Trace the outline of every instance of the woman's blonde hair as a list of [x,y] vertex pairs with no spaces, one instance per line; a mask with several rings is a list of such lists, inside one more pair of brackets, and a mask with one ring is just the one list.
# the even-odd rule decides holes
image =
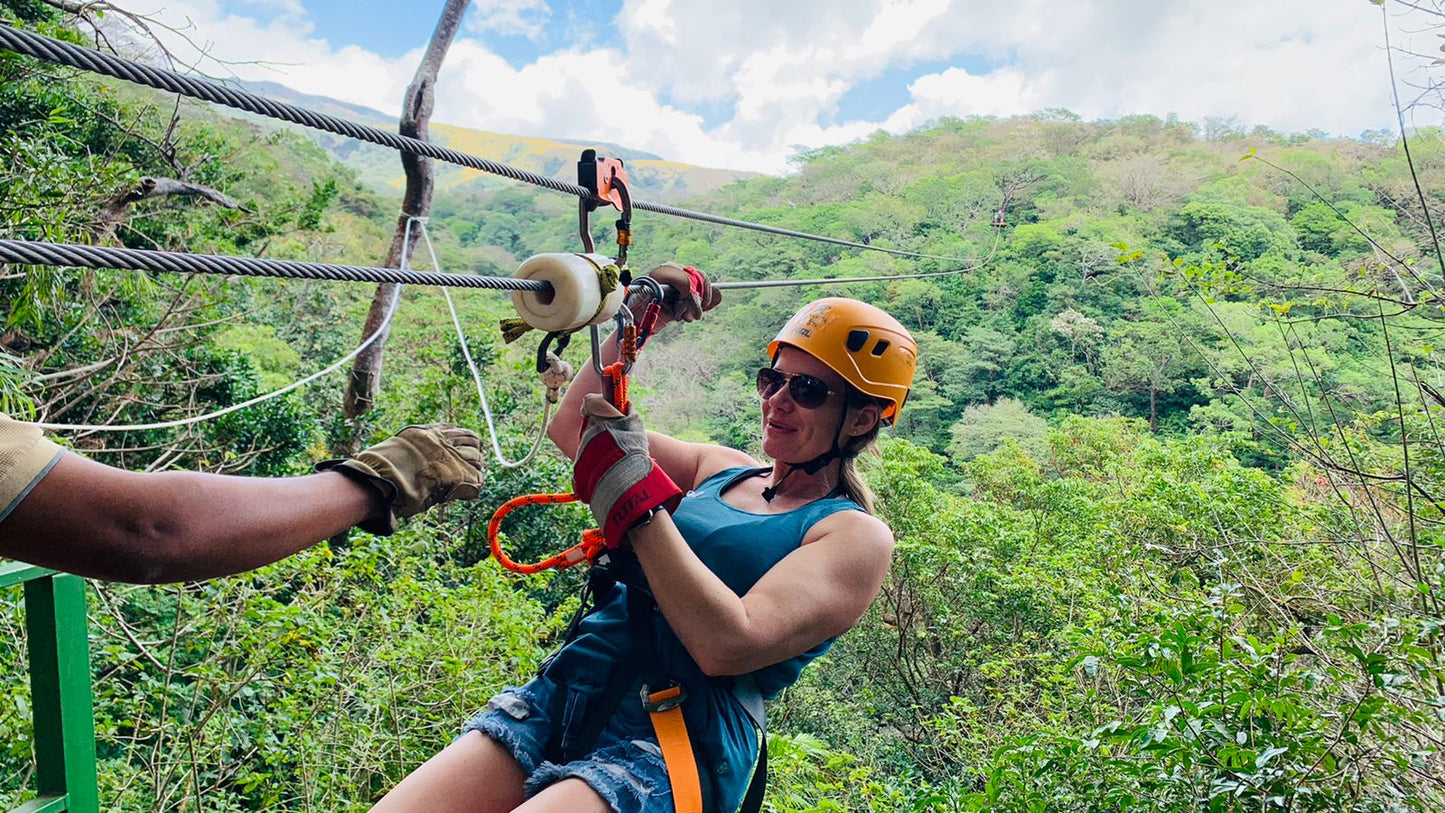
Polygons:
[[[859,469],[858,457],[863,454],[876,452],[878,435],[884,423],[880,418],[868,432],[850,439],[843,445],[838,488],[842,496],[856,503],[871,515],[875,513],[875,496],[864,479]],[[872,400],[854,390],[850,395],[850,401],[856,400],[860,406]]]

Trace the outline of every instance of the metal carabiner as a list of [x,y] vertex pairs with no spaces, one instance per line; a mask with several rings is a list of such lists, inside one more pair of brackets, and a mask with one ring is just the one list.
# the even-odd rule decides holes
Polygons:
[[643,315],[637,324],[636,345],[639,349],[645,345],[650,338],[666,296],[666,289],[652,277],[644,276],[635,279],[630,287],[640,289],[646,289],[651,300],[647,305]]
[[[566,347],[570,340],[570,335],[560,332],[548,332],[539,345],[536,354],[536,373],[545,373],[549,366],[547,355],[550,348],[559,357]],[[550,347],[555,340],[555,348]]]
[[625,303],[625,298],[624,303],[618,310],[613,319],[616,325],[616,329],[614,333],[614,340],[621,346],[623,331],[627,326],[635,324],[630,308]]
[[653,299],[659,306],[663,304],[666,292],[662,285],[653,278],[649,276],[635,277],[629,287],[646,289]]
[[579,233],[586,253],[590,254],[595,252],[595,246],[593,237],[590,231],[589,213],[590,211],[588,201],[579,199]]
[[606,378],[605,368],[602,362],[601,352],[602,340],[599,326],[594,323],[589,326],[589,335],[591,348],[591,362],[594,370],[600,378]]
[[619,268],[626,274],[626,263],[632,240],[631,222],[633,215],[633,205],[625,174],[621,171],[620,165],[611,179],[611,186],[620,196],[622,205],[620,206],[621,216],[616,222],[618,252],[616,262]]

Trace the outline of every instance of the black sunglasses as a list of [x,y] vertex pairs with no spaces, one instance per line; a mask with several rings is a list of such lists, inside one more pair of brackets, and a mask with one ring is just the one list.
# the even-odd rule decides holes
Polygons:
[[759,368],[756,377],[756,384],[759,395],[764,399],[772,397],[786,384],[790,398],[799,406],[806,409],[816,409],[822,406],[830,396],[842,393],[831,389],[822,379],[806,374],[789,374],[770,368]]

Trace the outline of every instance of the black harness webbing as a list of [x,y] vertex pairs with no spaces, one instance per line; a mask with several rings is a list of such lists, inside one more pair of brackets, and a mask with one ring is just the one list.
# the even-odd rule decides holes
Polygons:
[[760,813],[766,789],[768,766],[768,757],[765,703],[760,691],[751,675],[743,675],[734,679],[732,683],[733,694],[754,725],[758,736],[759,750],[757,762],[748,789],[737,813]]

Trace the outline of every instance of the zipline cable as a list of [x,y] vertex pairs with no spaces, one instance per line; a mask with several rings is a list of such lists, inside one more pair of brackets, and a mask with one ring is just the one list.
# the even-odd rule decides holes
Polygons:
[[293,261],[43,242],[0,238],[0,263],[8,263],[103,269],[122,269],[164,272],[378,283],[392,283],[495,290],[549,292],[548,283],[507,277],[442,273]]
[[[470,352],[465,333],[452,298],[447,288],[443,287],[442,291],[455,329],[461,351],[476,388],[493,452],[497,463],[504,468],[516,468],[526,465],[534,458],[542,446],[550,416],[551,401],[543,395],[543,409],[537,434],[528,452],[518,460],[508,460],[501,447],[498,433],[479,370]],[[427,226],[427,218],[408,216],[404,240],[404,253],[411,238],[412,224],[416,224],[428,251],[433,269],[439,269],[440,265]]]
[[[0,22],[0,47],[25,55],[221,105],[430,158],[576,196],[585,201],[602,203],[585,187],[460,152],[428,142],[291,105],[209,81],[150,66],[27,31]],[[967,262],[963,258],[894,249],[803,232],[644,201],[632,201],[632,208],[676,217],[909,258]]]
[[931,278],[958,275],[979,269],[989,264],[998,248],[1001,238],[997,233],[989,252],[985,257],[965,267],[932,272],[854,277],[842,277],[741,281],[721,281],[711,283],[711,287],[720,290],[738,290],[805,286],[906,280]]
[[[0,263],[253,277],[421,285],[449,288],[483,289],[550,293],[553,287],[546,281],[506,277],[421,271],[189,253],[9,239],[0,239]],[[982,259],[963,267],[933,272],[870,276],[738,281],[720,281],[712,285],[721,290],[738,290],[920,279],[962,274],[987,265],[997,251],[1000,240],[997,235],[988,254]]]
[[[521,467],[532,460],[542,445],[551,403],[544,402],[541,427],[529,451],[518,461],[509,461],[502,452],[495,423],[479,372],[470,353],[456,308],[447,289],[453,287],[550,292],[549,283],[515,278],[413,271],[409,267],[412,222],[421,220],[413,217],[406,223],[400,270],[262,259],[0,239],[0,263],[8,263],[168,272],[430,285],[442,288],[466,363],[478,392],[495,457],[503,468]],[[39,427],[54,431],[99,432],[131,432],[184,427],[217,418],[281,396],[335,371],[365,350],[387,329],[401,299],[396,297],[379,327],[354,350],[325,368],[280,389],[219,410],[188,418],[144,424],[106,425],[38,422]],[[987,256],[965,268],[915,274],[783,280],[716,282],[713,287],[723,290],[826,285],[935,277],[960,274],[987,264],[1000,244],[997,236]],[[419,223],[434,268],[440,267],[434,247],[424,223]]]

